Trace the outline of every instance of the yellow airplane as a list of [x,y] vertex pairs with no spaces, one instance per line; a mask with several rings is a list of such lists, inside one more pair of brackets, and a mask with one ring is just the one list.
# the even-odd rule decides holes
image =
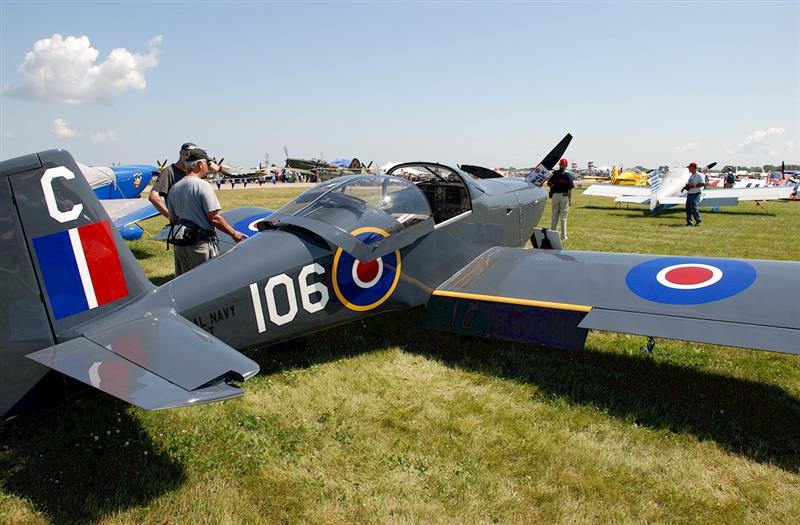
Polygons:
[[634,186],[648,186],[648,175],[646,172],[642,172],[631,170],[623,170],[621,173],[615,164],[612,168],[611,183],[615,185]]

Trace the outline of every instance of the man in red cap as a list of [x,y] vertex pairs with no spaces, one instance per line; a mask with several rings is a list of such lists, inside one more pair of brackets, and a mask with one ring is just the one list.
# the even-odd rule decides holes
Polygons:
[[574,187],[574,180],[572,175],[567,169],[568,161],[565,157],[559,160],[559,168],[555,170],[546,183],[550,189],[549,195],[551,199],[551,230],[556,230],[560,221],[561,231],[560,236],[562,240],[567,240],[567,216],[571,202],[571,194]]
[[695,222],[693,226],[699,226],[702,222],[699,212],[698,207],[699,202],[702,196],[702,192],[705,185],[705,177],[697,171],[697,166],[696,162],[691,162],[687,167],[691,174],[686,184],[681,191],[686,191],[687,195],[686,200],[686,225],[691,227],[693,218]]

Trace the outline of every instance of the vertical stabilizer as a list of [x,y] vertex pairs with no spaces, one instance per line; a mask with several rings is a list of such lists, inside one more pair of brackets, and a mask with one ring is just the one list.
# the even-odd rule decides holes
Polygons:
[[80,174],[79,168],[68,152],[61,150],[49,150],[29,157],[38,159],[38,168],[34,161],[29,168],[7,176],[22,232],[25,238],[29,259],[37,278],[53,335],[57,341],[76,327],[95,317],[124,305],[152,289],[151,285],[87,182]]
[[661,178],[658,170],[654,170],[648,174],[648,182],[651,190],[649,206],[652,213],[658,205],[659,196],[661,189]]

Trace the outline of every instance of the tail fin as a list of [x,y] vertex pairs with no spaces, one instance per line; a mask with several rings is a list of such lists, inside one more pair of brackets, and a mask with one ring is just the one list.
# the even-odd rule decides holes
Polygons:
[[[63,387],[53,392],[47,379],[57,377],[56,385],[64,386],[63,376],[47,375],[49,368],[143,408],[162,408],[195,404],[234,397],[243,391],[226,383],[247,378],[258,372],[258,365],[176,314],[168,305],[155,309],[141,301],[130,305],[153,289],[85,179],[78,175],[78,167],[67,151],[52,150],[0,163],[0,345],[0,418],[37,406],[65,393]],[[197,362],[195,355],[205,356]]]
[[12,169],[17,159],[4,162],[3,177],[8,182],[29,255],[28,265],[33,267],[49,319],[49,326],[42,328],[52,332],[55,339],[95,317],[130,302],[153,288],[110,220],[106,212],[84,178],[79,175],[79,168],[69,153],[62,150],[50,150],[25,157],[23,169]]
[[649,206],[651,213],[658,205],[659,195],[661,188],[661,178],[658,170],[654,170],[648,174],[648,183],[651,189]]
[[69,153],[57,149],[0,162],[0,313],[0,418],[42,403],[39,395],[51,386],[63,392],[64,382],[48,373],[48,369],[26,358],[27,354],[55,344],[80,324],[130,301],[149,290],[152,286],[110,222],[105,211]]

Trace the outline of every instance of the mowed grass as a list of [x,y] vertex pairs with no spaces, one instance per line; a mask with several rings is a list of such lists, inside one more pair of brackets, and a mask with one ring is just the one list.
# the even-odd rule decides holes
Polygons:
[[[800,512],[800,357],[660,339],[654,357],[639,353],[644,337],[592,332],[582,353],[422,331],[423,309],[375,317],[250,354],[261,365],[261,373],[244,384],[246,396],[224,403],[149,413],[102,395],[89,395],[55,409],[21,416],[0,426],[0,523],[724,523],[797,523]],[[749,203],[722,213],[705,213],[701,228],[685,228],[682,211],[646,218],[640,209],[616,209],[611,201],[577,196],[570,214],[570,249],[799,260],[800,202],[766,203],[766,212]],[[151,240],[130,243],[151,278],[160,283],[172,276],[171,254]],[[297,190],[222,191],[223,207],[257,205],[276,208]],[[154,218],[146,226],[156,232],[163,221]],[[541,225],[550,224],[547,209]]]

